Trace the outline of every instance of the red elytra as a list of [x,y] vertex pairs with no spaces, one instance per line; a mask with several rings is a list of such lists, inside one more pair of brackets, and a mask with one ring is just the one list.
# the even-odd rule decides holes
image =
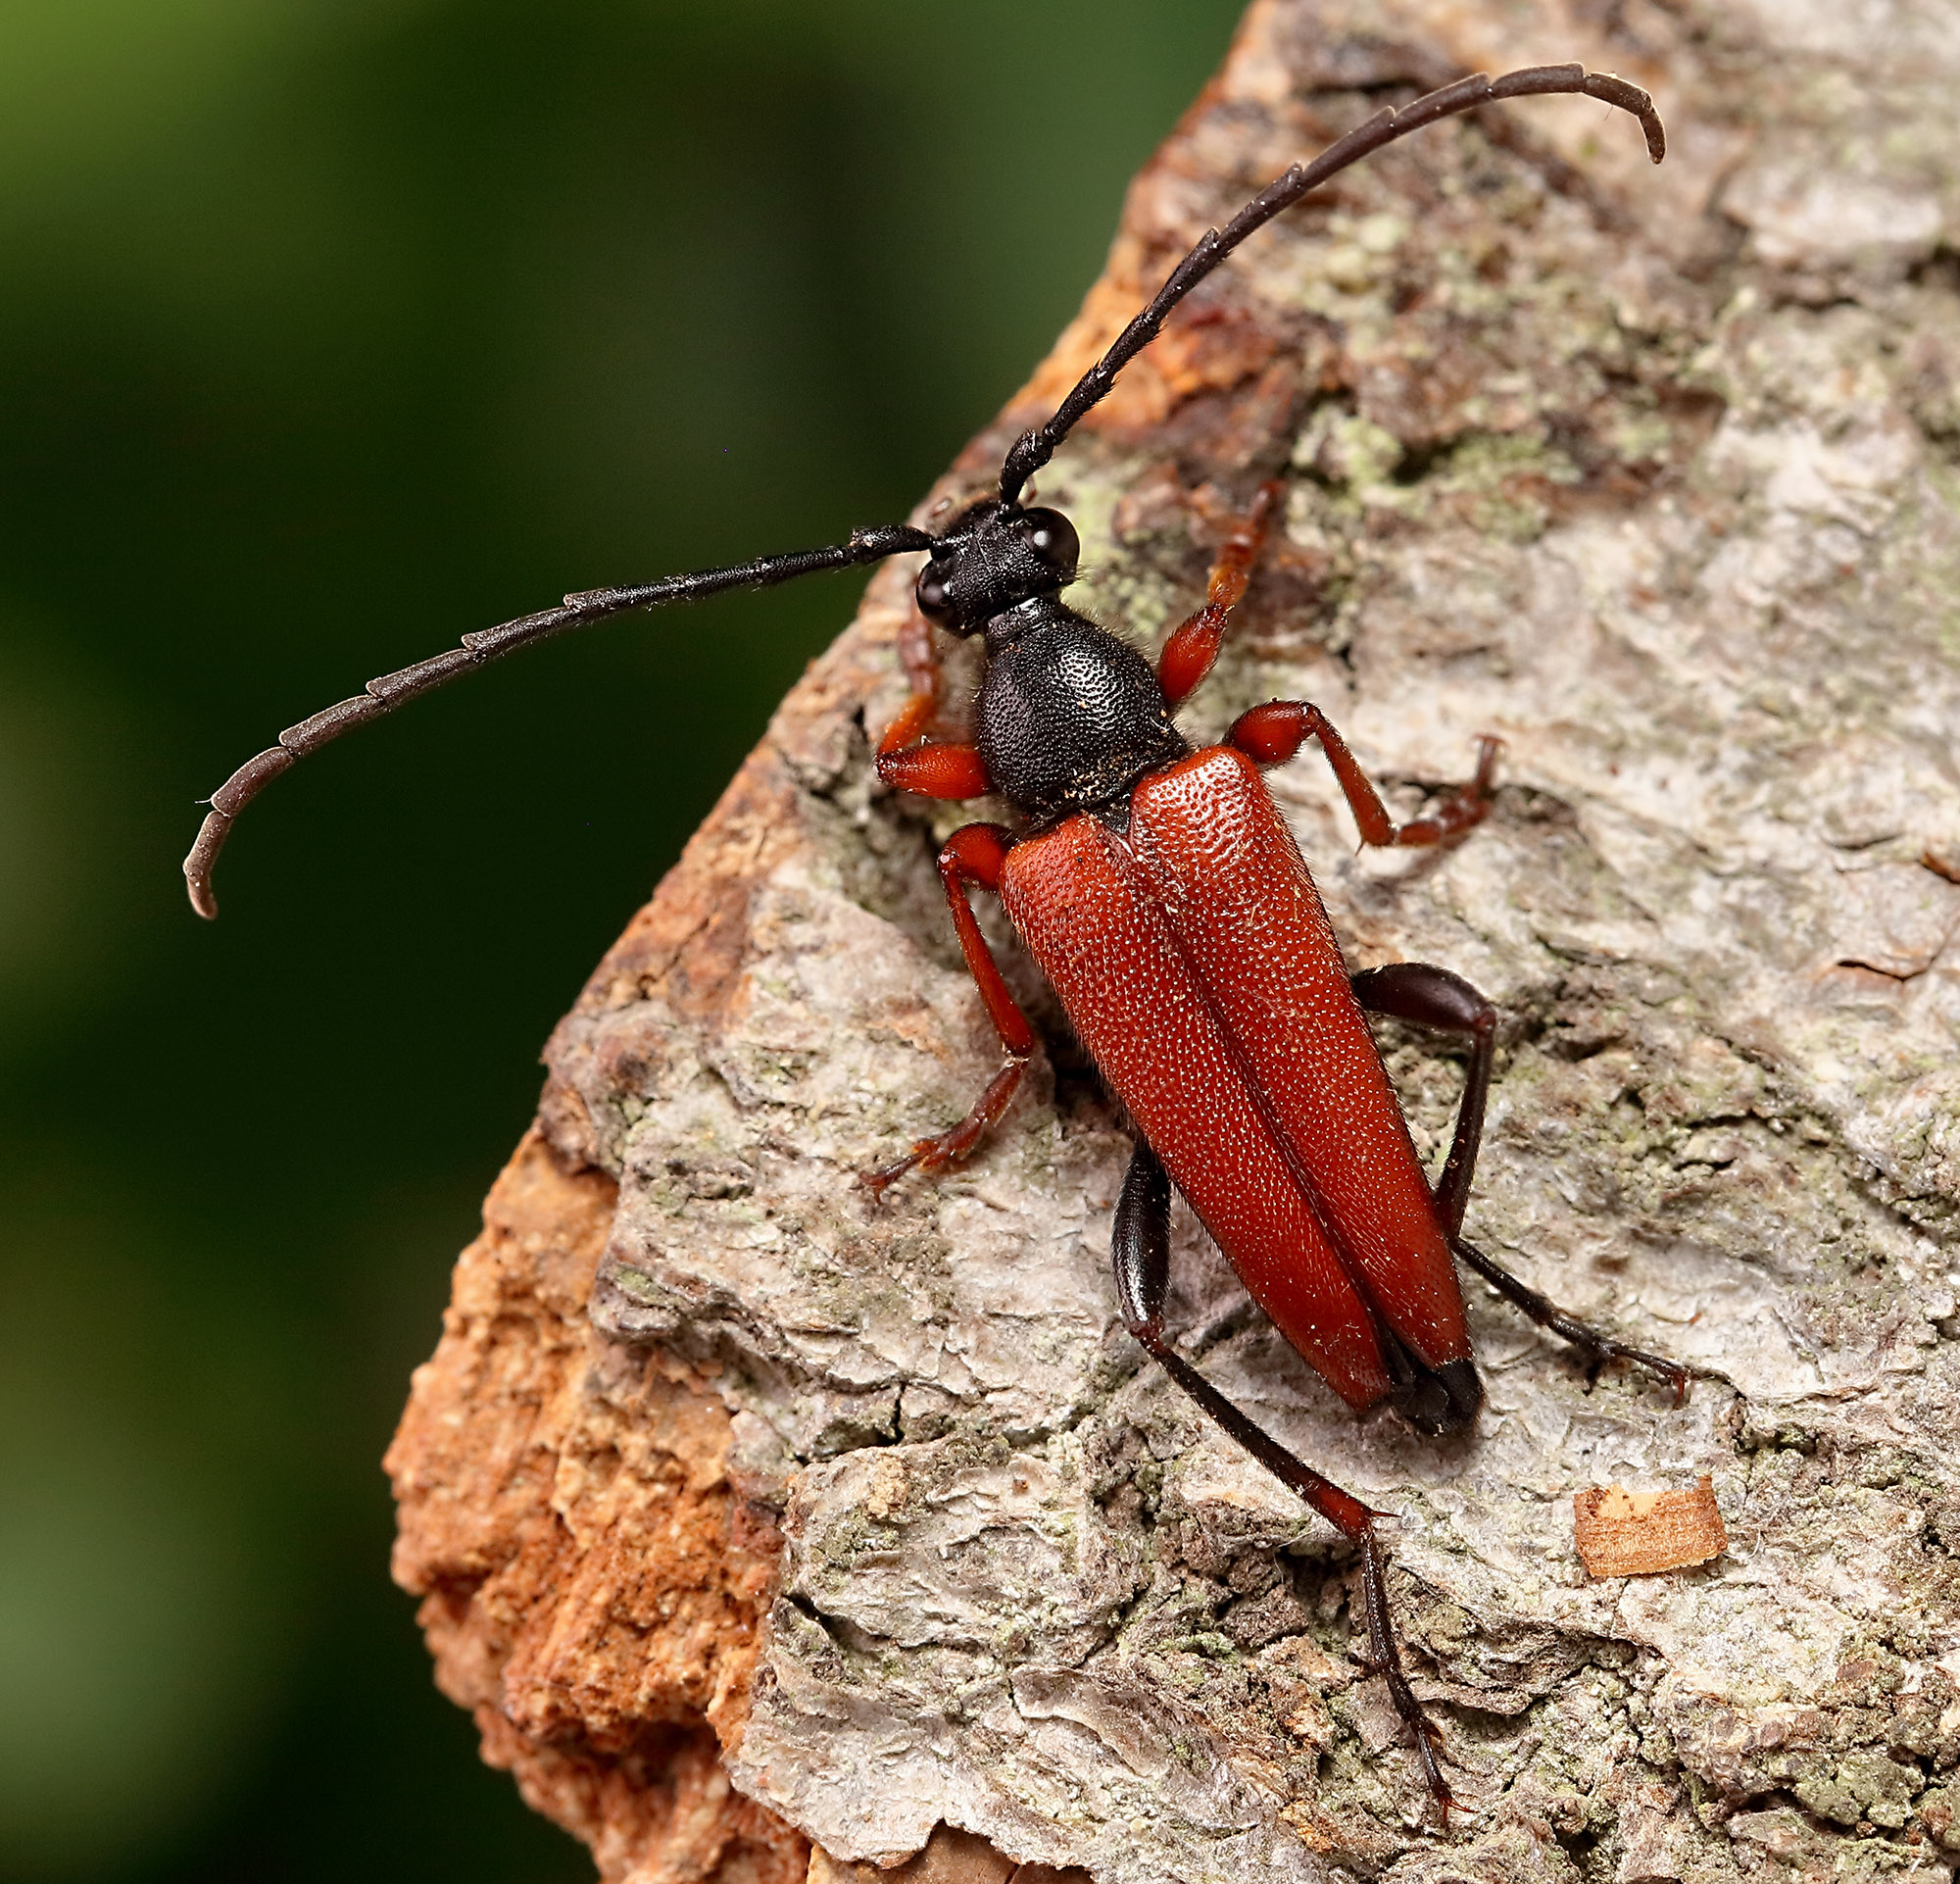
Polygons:
[[1355,1409],[1368,1409],[1393,1387],[1376,1329],[1376,1311],[1428,1368],[1470,1357],[1460,1286],[1434,1202],[1320,898],[1291,834],[1250,759],[1217,746],[1148,777],[1134,790],[1126,831],[1084,814],[1008,851],[1000,889],[1014,927],[1056,991],[1082,1044],[1257,1302],[1292,1345]]

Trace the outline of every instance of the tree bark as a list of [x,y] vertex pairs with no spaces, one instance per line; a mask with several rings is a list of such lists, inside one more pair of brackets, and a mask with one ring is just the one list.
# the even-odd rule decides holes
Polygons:
[[[1083,1866],[1100,1882],[1323,1878],[1331,1864],[1412,1877],[1663,1879],[1943,1874],[1960,1845],[1960,1473],[1954,1207],[1960,1195],[1960,537],[1959,5],[1946,0],[1257,0],[1222,71],[1133,186],[1106,273],[1047,364],[922,505],[981,495],[1013,432],[1041,416],[1206,224],[1374,109],[1469,70],[1576,59],[1646,84],[1670,121],[1670,159],[1650,173],[1635,125],[1587,101],[1532,101],[1429,130],[1341,178],[1216,275],[1039,479],[1085,538],[1079,607],[1150,646],[1200,591],[1208,554],[1260,479],[1285,473],[1289,504],[1235,638],[1185,723],[1201,740],[1260,697],[1314,699],[1408,814],[1501,735],[1501,786],[1491,821],[1447,854],[1367,856],[1312,756],[1272,776],[1355,967],[1427,959],[1469,976],[1508,1016],[1471,1234],[1567,1308],[1706,1370],[1686,1407],[1618,1369],[1595,1381],[1476,1284],[1467,1291],[1490,1399],[1474,1437],[1446,1446],[1346,1412],[1256,1315],[1193,1220],[1178,1221],[1174,1327],[1209,1375],[1322,1470],[1394,1517],[1392,1600],[1462,1810],[1439,1832],[1356,1626],[1353,1555],[1191,1410],[1122,1333],[1107,1270],[1109,1220],[1130,1139],[1024,963],[1013,970],[1055,1044],[1047,1069],[963,1172],[869,1203],[853,1176],[959,1116],[999,1062],[930,865],[956,814],[882,791],[865,737],[897,713],[910,567],[888,567],[554,1035],[539,1123],[497,1187],[389,1459],[403,1512],[396,1576],[418,1595],[440,1677],[533,1802],[588,1840],[607,1879],[838,1879],[916,1858],[910,1876],[1004,1879],[1016,1866]],[[1696,1568],[1592,1580],[1574,1551],[1573,1496],[1590,1488],[1685,1489],[1710,1475],[1728,1550]],[[1423,1041],[1384,1036],[1422,1148],[1446,1134],[1457,1069]]]

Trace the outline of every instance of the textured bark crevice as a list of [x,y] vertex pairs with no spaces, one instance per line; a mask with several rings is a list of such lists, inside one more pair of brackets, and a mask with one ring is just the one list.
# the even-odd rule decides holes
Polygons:
[[443,1693],[475,1715],[488,1761],[513,1771],[528,1804],[588,1842],[606,1877],[631,1876],[651,1884],[714,1876],[730,1884],[801,1884],[808,1864],[808,1841],[730,1788],[718,1739],[738,1735],[781,1542],[767,1513],[740,1499],[726,1476],[729,1415],[704,1382],[655,1356],[594,1342],[584,1309],[613,1215],[617,1185],[605,1172],[570,1165],[535,1131],[521,1144],[485,1204],[485,1233],[461,1257],[441,1346],[416,1375],[409,1409],[387,1459],[401,1512],[396,1580],[424,1597],[419,1612]]
[[[1466,70],[1575,58],[1653,89],[1671,124],[1669,163],[1649,172],[1635,128],[1586,101],[1538,101],[1430,131],[1354,172],[1248,246],[1040,477],[1086,542],[1078,605],[1148,645],[1199,591],[1209,550],[1259,479],[1283,472],[1291,495],[1240,633],[1185,722],[1200,738],[1272,694],[1322,704],[1404,814],[1468,767],[1480,733],[1506,742],[1494,817],[1444,856],[1355,857],[1348,816],[1311,755],[1272,776],[1355,966],[1431,959],[1477,981],[1507,1015],[1472,1235],[1571,1309],[1709,1370],[1683,1410],[1636,1376],[1585,1374],[1479,1288],[1469,1292],[1490,1400],[1475,1437],[1447,1448],[1345,1413],[1253,1314],[1193,1222],[1179,1220],[1174,1327],[1210,1375],[1318,1466],[1396,1518],[1393,1597],[1464,1810],[1439,1835],[1354,1628],[1353,1561],[1140,1362],[1105,1278],[1109,1218],[1129,1141],[1023,962],[1012,968],[1055,1037],[1050,1064],[966,1171],[868,1206],[853,1175],[961,1114],[998,1051],[953,951],[930,853],[960,817],[881,790],[864,736],[898,709],[909,568],[887,569],[555,1034],[539,1127],[500,1183],[390,1460],[404,1507],[397,1576],[419,1594],[441,1679],[537,1804],[589,1840],[608,1879],[955,1876],[1081,1865],[1099,1880],[1321,1878],[1331,1865],[1412,1878],[1643,1880],[1944,1875],[1959,1848],[1960,1059],[1960,4],[1805,0],[1259,0],[1224,68],[1133,186],[1107,271],[1048,364],[930,497],[979,495],[1009,438],[1087,363],[1200,230],[1376,106]],[[1573,1547],[1572,1497],[1590,1486],[1691,1487],[1707,1473],[1728,1530],[1722,1557],[1667,1575],[1589,1580]],[[1425,1150],[1446,1135],[1458,1070],[1426,1042],[1388,1034],[1391,1066]]]

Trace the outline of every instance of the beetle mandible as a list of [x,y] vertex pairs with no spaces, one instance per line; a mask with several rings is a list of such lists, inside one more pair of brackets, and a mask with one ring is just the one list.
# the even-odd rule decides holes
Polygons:
[[[925,551],[914,593],[921,623],[904,649],[914,695],[879,742],[875,767],[886,784],[941,800],[999,795],[1024,818],[1022,830],[968,823],[946,842],[938,866],[963,954],[1004,1049],[1004,1065],[962,1121],[864,1179],[876,1196],[908,1171],[932,1172],[967,1157],[1008,1106],[1038,1044],[975,921],[971,890],[995,891],[1139,1136],[1115,1213],[1111,1254],[1123,1321],[1201,1411],[1359,1548],[1368,1645],[1440,1810],[1450,1803],[1428,1720],[1400,1665],[1374,1512],[1267,1435],[1171,1347],[1165,1328],[1171,1187],[1181,1192],[1288,1342],[1357,1411],[1387,1402],[1427,1436],[1463,1431],[1482,1403],[1455,1264],[1460,1261],[1594,1363],[1616,1357],[1651,1369],[1684,1393],[1687,1371],[1567,1316],[1461,1236],[1492,1070],[1497,1015],[1483,995],[1446,968],[1403,963],[1350,976],[1303,861],[1259,773],[1318,740],[1368,845],[1431,845],[1466,832],[1488,813],[1496,742],[1485,740],[1474,775],[1424,818],[1397,826],[1337,732],[1311,703],[1274,701],[1240,716],[1222,744],[1194,752],[1172,717],[1208,671],[1249,580],[1279,491],[1264,485],[1213,568],[1204,604],[1171,634],[1155,664],[1059,600],[1076,573],[1079,540],[1065,516],[1022,501],[1032,478],[1186,296],[1253,232],[1358,159],[1422,126],[1494,101],[1536,94],[1584,94],[1635,115],[1658,163],[1665,133],[1648,94],[1626,80],[1567,64],[1469,76],[1373,117],[1305,165],[1292,166],[1220,228],[1207,231],[1047,421],[1008,450],[996,495],[966,507],[936,532],[905,524],[856,530],[842,543],[643,584],[570,594],[560,606],[478,632],[288,729],[217,791],[183,869],[194,909],[216,916],[211,869],[235,818],[269,781],[331,739],[492,659],[623,613]],[[1371,1013],[1461,1038],[1471,1054],[1452,1142],[1434,1187],[1424,1173],[1366,1022]],[[986,661],[971,742],[937,739],[938,663],[927,624],[985,643]]]

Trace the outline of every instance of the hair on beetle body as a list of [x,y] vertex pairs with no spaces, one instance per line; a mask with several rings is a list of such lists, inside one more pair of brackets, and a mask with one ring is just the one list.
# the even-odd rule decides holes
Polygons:
[[[941,737],[938,659],[927,628],[906,643],[914,693],[877,744],[875,767],[885,785],[947,801],[997,795],[1021,821],[962,825],[940,848],[938,868],[962,953],[1004,1048],[1002,1065],[963,1119],[863,1179],[875,1199],[907,1174],[939,1171],[968,1156],[1009,1106],[1039,1046],[973,915],[972,891],[995,892],[1137,1134],[1110,1239],[1117,1299],[1126,1327],[1200,1410],[1359,1550],[1368,1647],[1440,1810],[1450,1804],[1431,1723],[1406,1680],[1391,1617],[1377,1514],[1262,1430],[1179,1352],[1166,1329],[1171,1191],[1180,1191],[1288,1343],[1356,1411],[1386,1404],[1425,1436],[1464,1431],[1483,1402],[1457,1273],[1461,1263],[1595,1364],[1616,1358],[1646,1367],[1685,1393],[1686,1370],[1565,1315],[1462,1235],[1492,1072],[1497,1015],[1486,998],[1448,969],[1409,962],[1350,975],[1303,860],[1260,774],[1317,740],[1368,845],[1412,847],[1459,838],[1489,815],[1496,745],[1485,740],[1473,775],[1421,818],[1397,825],[1334,727],[1311,702],[1272,701],[1241,715],[1220,744],[1194,750],[1174,717],[1209,669],[1251,575],[1281,491],[1264,484],[1220,551],[1202,605],[1169,636],[1154,662],[1061,600],[1078,573],[1080,542],[1066,516],[1030,500],[1030,481],[1192,291],[1252,233],[1355,161],[1421,127],[1496,100],[1556,93],[1592,97],[1636,116],[1658,163],[1665,136],[1649,96],[1624,80],[1568,64],[1467,77],[1369,119],[1308,163],[1293,166],[1193,248],[1046,421],[1007,450],[995,494],[928,521],[856,530],[840,543],[642,584],[571,593],[558,606],[476,633],[289,728],[218,790],[184,867],[192,906],[215,917],[212,869],[234,819],[270,780],[344,732],[518,648],[624,614],[923,552],[913,600],[931,629],[983,643],[983,670],[970,737]],[[1448,1152],[1434,1185],[1424,1172],[1368,1026],[1369,1016],[1387,1016],[1465,1044],[1470,1066]]]

